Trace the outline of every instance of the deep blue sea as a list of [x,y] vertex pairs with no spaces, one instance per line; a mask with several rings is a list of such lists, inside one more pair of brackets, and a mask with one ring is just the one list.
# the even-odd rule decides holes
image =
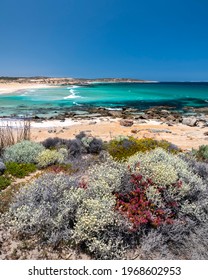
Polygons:
[[0,116],[8,116],[13,114],[20,115],[36,114],[45,115],[52,115],[71,110],[84,110],[88,107],[94,106],[118,109],[124,107],[129,107],[141,109],[146,109],[155,106],[172,106],[177,110],[182,111],[186,106],[197,107],[208,107],[208,83],[188,83],[182,83],[96,83],[85,86],[66,86],[53,88],[35,89],[30,89],[8,94],[0,95]]

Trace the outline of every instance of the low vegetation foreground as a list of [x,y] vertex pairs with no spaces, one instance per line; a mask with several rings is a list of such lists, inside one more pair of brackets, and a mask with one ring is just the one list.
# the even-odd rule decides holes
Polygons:
[[40,143],[22,139],[16,143],[6,145],[1,142],[0,169],[0,259],[69,259],[78,258],[111,259],[208,259],[208,145],[200,146],[198,150],[194,150],[185,153],[176,146],[166,141],[159,141],[148,138],[139,140],[132,137],[120,136],[108,142],[80,133],[75,139],[69,140],[58,138],[49,138]]

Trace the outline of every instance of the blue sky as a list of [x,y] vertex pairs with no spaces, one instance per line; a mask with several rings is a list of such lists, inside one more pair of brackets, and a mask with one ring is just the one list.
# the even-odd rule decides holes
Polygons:
[[0,0],[0,76],[31,76],[38,75],[63,77],[126,77],[165,81],[181,81],[190,80],[197,81],[208,80],[208,0],[55,0]]

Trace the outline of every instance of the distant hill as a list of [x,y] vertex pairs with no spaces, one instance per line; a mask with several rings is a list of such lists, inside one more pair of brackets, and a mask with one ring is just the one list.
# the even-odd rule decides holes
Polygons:
[[1,76],[0,79],[0,83],[13,83],[11,82],[20,83],[27,83],[48,84],[59,85],[78,84],[89,84],[95,82],[105,82],[113,83],[123,82],[136,83],[134,82],[145,83],[149,81],[139,79],[123,78],[98,78],[94,79],[88,78],[61,78],[36,76],[32,77],[11,77]]

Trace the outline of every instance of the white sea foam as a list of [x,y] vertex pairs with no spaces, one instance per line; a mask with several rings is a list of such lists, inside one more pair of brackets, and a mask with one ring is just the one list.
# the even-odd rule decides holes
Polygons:
[[81,86],[73,85],[69,87],[66,88],[68,89],[79,88]]
[[121,111],[123,109],[121,108],[116,108],[110,107],[106,107],[104,108],[108,110],[111,111],[109,110],[117,111]]
[[73,102],[74,105],[78,106],[82,106],[83,105],[76,102]]
[[22,96],[26,96],[31,93],[29,92],[31,91],[23,91],[23,93],[19,95]]
[[64,97],[64,99],[70,99],[79,98],[83,98],[81,96],[77,95],[76,96],[76,91],[73,89],[78,87],[79,86],[73,86],[66,89],[70,89],[69,92],[72,93],[68,96]]

